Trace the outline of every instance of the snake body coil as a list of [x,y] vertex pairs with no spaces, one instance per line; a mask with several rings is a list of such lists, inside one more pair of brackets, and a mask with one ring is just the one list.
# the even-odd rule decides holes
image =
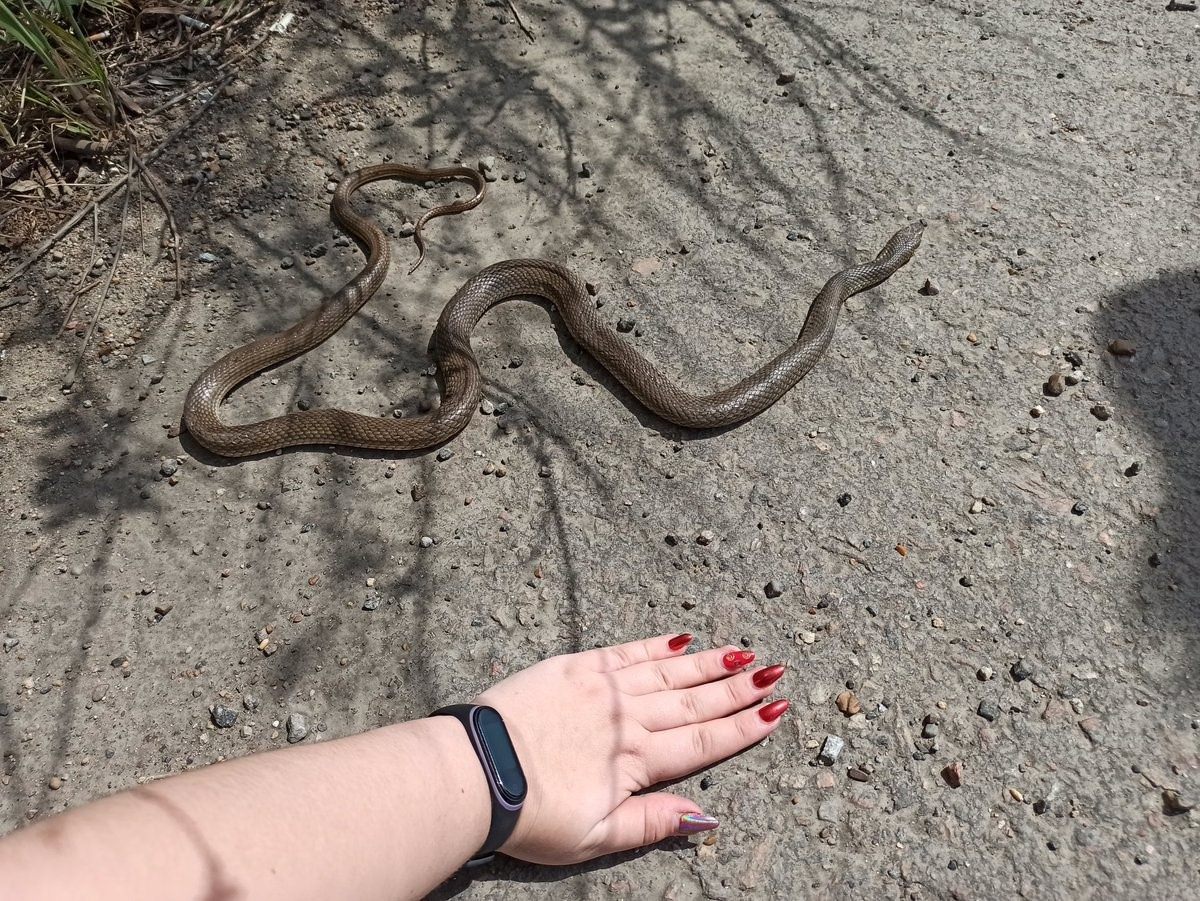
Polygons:
[[201,445],[222,456],[241,457],[298,445],[334,445],[397,451],[426,449],[446,442],[465,427],[482,399],[482,376],[471,346],[471,334],[482,316],[496,304],[517,297],[541,296],[554,305],[576,341],[648,408],[668,422],[694,429],[722,427],[746,420],[766,410],[807,374],[831,342],[840,306],[850,297],[879,285],[907,263],[920,244],[924,222],[914,222],[894,234],[874,260],[842,270],[829,279],[812,303],[797,340],[782,353],[734,385],[707,396],[682,391],[599,317],[582,280],[563,266],[546,260],[514,259],[488,266],[464,284],[443,309],[430,345],[441,388],[441,404],[427,415],[397,420],[332,409],[299,411],[249,424],[225,425],[217,408],[237,385],[270,367],[311,350],[336,333],[381,286],[390,262],[387,237],[377,224],[353,211],[348,199],[361,186],[387,177],[418,181],[466,178],[475,185],[474,197],[431,209],[418,221],[414,237],[423,258],[422,226],[434,217],[467,211],[482,201],[486,185],[480,173],[465,167],[424,169],[388,163],[352,172],[337,187],[331,205],[332,219],[366,246],[369,258],[363,270],[313,312],[286,330],[235,348],[207,369],[191,387],[184,404],[183,425]]

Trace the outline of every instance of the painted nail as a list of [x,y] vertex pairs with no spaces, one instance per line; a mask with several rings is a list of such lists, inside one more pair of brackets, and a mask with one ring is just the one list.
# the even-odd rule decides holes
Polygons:
[[755,673],[752,679],[754,686],[760,689],[766,688],[779,680],[785,672],[785,666],[781,665],[775,665],[759,671]]
[[758,713],[763,722],[768,723],[772,723],[779,719],[788,709],[790,705],[790,701],[786,699],[781,699],[760,707]]
[[715,817],[694,813],[688,813],[680,817],[677,833],[685,835],[708,831],[717,828],[719,823]]
[[692,642],[693,638],[692,634],[684,633],[671,638],[668,643],[668,646],[671,651],[678,651],[686,647]]
[[724,655],[722,662],[725,669],[732,672],[741,669],[750,664],[754,661],[755,655],[753,651],[733,651]]

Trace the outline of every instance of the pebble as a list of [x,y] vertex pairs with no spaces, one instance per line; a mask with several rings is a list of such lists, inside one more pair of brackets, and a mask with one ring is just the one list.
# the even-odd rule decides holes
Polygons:
[[781,72],[776,79],[776,84],[780,86],[791,84],[796,80],[797,74],[795,71],[789,71],[787,72]]
[[767,598],[778,598],[784,593],[785,588],[781,582],[773,579],[767,583],[764,589],[764,593]]
[[862,711],[862,707],[861,703],[855,694],[851,691],[847,690],[838,694],[835,700],[835,703],[838,709],[844,716],[849,717],[856,715]]
[[962,785],[963,765],[960,761],[956,761],[943,768],[941,772],[942,777],[951,788],[958,788]]
[[1142,463],[1135,461],[1124,470],[1124,475],[1127,477],[1133,477],[1139,474],[1142,469]]
[[871,781],[871,777],[869,773],[857,767],[855,767],[848,769],[847,776],[852,780],[863,783],[867,783]]
[[108,690],[108,685],[104,683],[100,683],[95,686],[91,694],[91,700],[96,703],[103,701],[107,694]]
[[1081,516],[1087,513],[1089,508],[1087,504],[1081,501],[1077,501],[1073,505],[1071,509],[1072,514],[1079,516]]
[[431,547],[434,543],[432,537],[428,536],[422,536],[420,539],[420,547],[425,548]]
[[993,722],[1000,717],[1000,710],[998,705],[994,702],[987,700],[982,700],[978,706],[977,711],[978,715],[989,722]]
[[56,775],[51,777],[48,781],[48,787],[54,791],[61,789],[63,782],[62,778]]
[[1047,380],[1043,386],[1043,392],[1046,396],[1057,397],[1061,395],[1065,389],[1064,378],[1063,374],[1059,372],[1054,372]]
[[295,265],[295,261],[291,256],[283,258],[280,262],[280,268],[286,270],[291,269]]
[[618,320],[616,327],[618,332],[624,333],[628,333],[632,331],[636,325],[636,319],[629,317],[623,317]]
[[1128,358],[1134,356],[1136,352],[1136,348],[1131,341],[1124,339],[1114,339],[1108,346],[1109,353],[1117,357]]
[[1177,789],[1165,789],[1162,793],[1163,811],[1169,815],[1179,815],[1187,813],[1196,807],[1197,801],[1194,796],[1181,794]]
[[994,670],[989,666],[982,666],[976,671],[976,676],[979,681],[984,682],[991,680],[994,675]]
[[712,544],[716,537],[713,531],[705,529],[699,533],[696,539],[697,543],[703,546],[707,546]]
[[1090,409],[1091,414],[1098,420],[1102,422],[1108,421],[1113,416],[1110,408],[1103,404],[1095,404]]
[[927,278],[922,286],[917,292],[925,296],[937,296],[940,292],[940,288],[938,284],[930,278]]
[[495,411],[495,405],[489,400],[484,399],[480,405],[480,412],[485,415],[492,415]]
[[308,725],[304,715],[297,713],[290,713],[286,722],[287,738],[288,743],[296,743],[302,741],[308,734]]
[[972,587],[974,584],[974,580],[972,575],[968,574],[960,577],[959,582],[963,587]]
[[436,456],[437,462],[446,462],[455,456],[455,452],[447,448],[440,449]]
[[243,696],[242,701],[243,707],[248,711],[252,711],[258,708],[259,704],[259,700],[256,695],[249,693]]
[[849,492],[845,492],[837,497],[837,503],[844,508],[850,504],[853,498]]
[[367,598],[362,605],[362,609],[369,612],[378,609],[382,601],[381,595],[374,593]]
[[840,737],[833,735],[827,735],[822,744],[818,757],[818,762],[826,766],[833,766],[839,758],[845,747],[845,742]]
[[1035,670],[1032,664],[1026,658],[1021,658],[1010,668],[1010,673],[1014,681],[1021,682],[1033,676]]
[[839,799],[835,798],[829,798],[821,802],[818,809],[818,819],[822,821],[834,823],[840,821],[842,813],[842,805]]
[[198,255],[198,261],[202,263],[214,263],[217,261],[217,257],[210,252],[203,252]]
[[521,183],[525,181],[528,176],[526,170],[522,169],[517,169],[513,176],[513,181],[516,183]]
[[1030,409],[1030,416],[1033,418],[1040,418],[1044,414],[1045,410],[1042,406],[1036,405]]
[[215,726],[222,729],[230,728],[234,725],[237,719],[237,712],[231,708],[218,704],[212,708],[211,715],[212,720]]

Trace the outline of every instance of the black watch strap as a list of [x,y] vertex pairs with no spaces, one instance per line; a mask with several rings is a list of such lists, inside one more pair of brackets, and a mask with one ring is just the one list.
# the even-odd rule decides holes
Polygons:
[[433,712],[433,716],[453,716],[462,723],[482,766],[491,796],[491,821],[489,831],[482,847],[469,861],[469,865],[477,865],[490,861],[499,847],[512,835],[527,793],[527,782],[506,727],[499,713],[491,707],[466,704],[459,704],[441,708]]

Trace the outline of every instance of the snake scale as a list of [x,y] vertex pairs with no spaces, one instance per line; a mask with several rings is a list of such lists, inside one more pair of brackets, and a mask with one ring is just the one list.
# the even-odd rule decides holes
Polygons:
[[310,314],[283,331],[253,341],[229,352],[203,372],[190,389],[184,405],[183,426],[200,445],[221,456],[242,457],[300,445],[330,445],[396,451],[422,450],[442,444],[463,430],[481,401],[483,386],[478,362],[472,351],[471,335],[478,322],[494,305],[518,297],[541,297],[553,304],[577,342],[649,409],[672,424],[694,429],[719,428],[750,419],[770,407],[808,373],[831,342],[839,309],[849,297],[878,286],[908,262],[920,244],[924,221],[913,222],[894,234],[874,260],[845,269],[831,277],[813,301],[796,341],[759,369],[728,388],[703,396],[678,387],[600,318],[581,278],[558,263],[535,259],[511,259],[486,267],[464,284],[443,309],[429,345],[441,389],[440,405],[425,415],[397,420],[330,408],[298,411],[253,423],[224,424],[218,407],[238,385],[271,367],[311,350],[336,333],[381,286],[389,265],[390,249],[382,228],[350,207],[350,197],[363,185],[390,177],[419,182],[463,178],[474,184],[475,196],[429,209],[415,225],[414,239],[421,254],[411,273],[425,256],[421,229],[430,219],[475,208],[485,196],[485,181],[480,172],[461,166],[426,169],[390,163],[360,169],[347,175],[336,188],[331,205],[332,220],[367,248],[366,267]]

